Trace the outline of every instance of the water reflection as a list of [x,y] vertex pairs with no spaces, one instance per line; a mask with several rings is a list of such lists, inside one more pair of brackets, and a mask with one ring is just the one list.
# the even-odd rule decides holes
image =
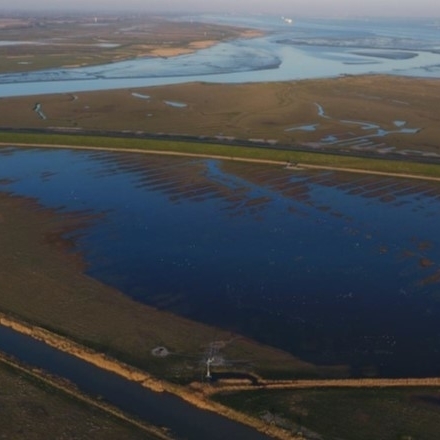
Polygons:
[[202,321],[230,329],[320,363],[350,363],[356,374],[378,373],[392,375],[438,374],[440,334],[439,314],[440,242],[437,219],[440,213],[440,188],[439,184],[391,178],[321,172],[295,172],[280,168],[201,159],[190,159],[98,152],[1,149],[0,177],[9,191],[38,198],[45,205],[63,210],[91,210],[105,215],[78,238],[78,247],[82,250],[89,265],[88,273],[118,288],[135,299]]

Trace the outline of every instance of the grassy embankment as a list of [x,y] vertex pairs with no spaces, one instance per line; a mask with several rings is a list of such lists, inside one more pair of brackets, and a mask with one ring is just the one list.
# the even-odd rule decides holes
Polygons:
[[306,434],[311,431],[319,434],[319,438],[326,440],[334,439],[357,440],[379,439],[384,440],[407,440],[411,439],[430,440],[437,438],[440,427],[440,388],[416,388],[370,388],[356,389],[340,388],[297,390],[266,390],[221,394],[213,397],[220,402],[258,417],[263,417],[269,422],[283,426],[293,432],[302,432]]
[[49,147],[95,148],[112,150],[148,152],[170,154],[183,154],[222,158],[230,160],[243,160],[279,163],[283,165],[288,162],[296,163],[300,166],[306,166],[360,171],[426,178],[440,178],[440,165],[414,162],[407,160],[400,161],[336,155],[324,153],[288,151],[261,147],[233,146],[199,142],[189,142],[168,140],[121,138],[117,138],[102,136],[89,136],[61,134],[37,134],[0,132],[0,143],[4,144],[37,146],[42,145]]
[[2,409],[0,427],[2,438],[15,439],[38,440],[47,437],[49,432],[52,438],[69,438],[73,435],[77,439],[111,440],[115,439],[150,440],[167,438],[163,432],[147,426],[132,419],[101,401],[96,401],[84,395],[65,381],[44,375],[38,370],[31,370],[5,357],[0,354],[0,404]]

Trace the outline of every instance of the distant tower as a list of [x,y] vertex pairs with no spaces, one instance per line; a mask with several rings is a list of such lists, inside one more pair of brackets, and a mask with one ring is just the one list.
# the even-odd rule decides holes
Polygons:
[[214,358],[210,357],[212,358],[208,358],[206,362],[207,371],[206,372],[206,378],[210,379],[212,378],[210,368],[211,363],[214,361]]
[[96,17],[94,17],[94,23],[97,23],[98,22],[98,18]]

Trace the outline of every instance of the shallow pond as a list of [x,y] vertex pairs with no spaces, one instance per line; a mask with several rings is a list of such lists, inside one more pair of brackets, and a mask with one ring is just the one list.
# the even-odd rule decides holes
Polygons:
[[438,224],[440,213],[440,185],[421,181],[326,172],[299,172],[268,166],[221,162],[216,160],[171,158],[144,155],[81,151],[2,148],[0,158],[0,177],[5,191],[36,198],[45,206],[62,211],[89,210],[104,214],[101,219],[77,236],[77,244],[89,265],[88,273],[139,301],[243,334],[320,364],[350,363],[354,374],[378,373],[391,376],[439,375],[440,371],[440,235]]

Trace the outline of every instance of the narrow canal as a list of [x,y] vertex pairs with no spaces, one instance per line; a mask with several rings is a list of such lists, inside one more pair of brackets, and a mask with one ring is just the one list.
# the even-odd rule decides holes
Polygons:
[[107,402],[136,417],[156,426],[167,428],[178,439],[192,439],[190,440],[237,438],[244,440],[266,440],[270,438],[246,426],[211,412],[199,409],[168,393],[158,393],[147,389],[136,383],[101,369],[68,354],[64,353],[30,337],[23,335],[0,325],[0,350],[31,366],[40,368],[50,373],[67,379],[77,385],[80,390],[92,396],[99,396]]

